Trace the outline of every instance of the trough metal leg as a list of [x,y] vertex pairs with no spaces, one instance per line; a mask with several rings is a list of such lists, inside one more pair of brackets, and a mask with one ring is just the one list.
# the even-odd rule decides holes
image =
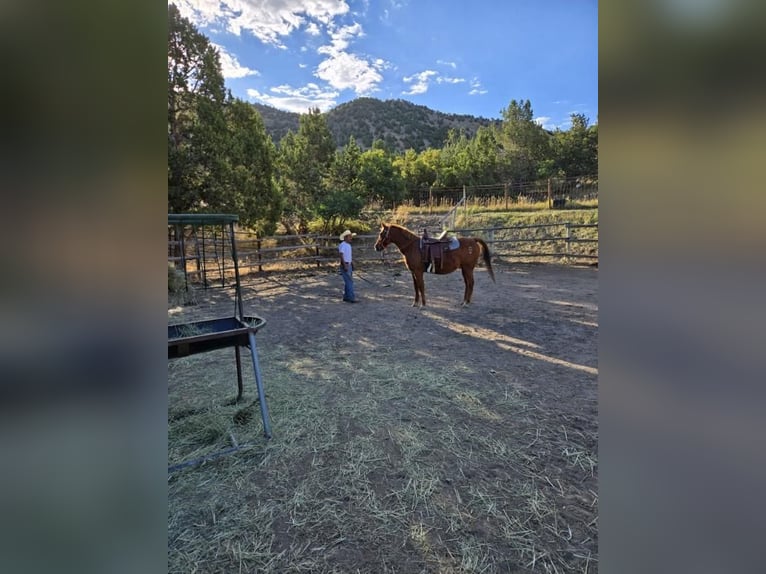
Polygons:
[[240,401],[243,395],[243,383],[241,363],[241,356],[240,349],[239,345],[235,345],[235,353],[236,359],[237,377],[238,391],[236,399],[236,403]]
[[253,365],[258,393],[264,429],[265,436],[270,439],[272,436],[269,418],[268,407],[267,408],[265,393],[262,380],[258,361],[255,337],[254,333],[252,331],[248,333],[249,343]]

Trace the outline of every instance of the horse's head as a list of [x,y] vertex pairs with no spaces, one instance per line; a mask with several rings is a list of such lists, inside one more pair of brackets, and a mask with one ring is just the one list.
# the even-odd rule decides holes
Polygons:
[[390,235],[391,225],[381,224],[381,229],[375,244],[374,249],[379,252],[384,250],[391,242]]

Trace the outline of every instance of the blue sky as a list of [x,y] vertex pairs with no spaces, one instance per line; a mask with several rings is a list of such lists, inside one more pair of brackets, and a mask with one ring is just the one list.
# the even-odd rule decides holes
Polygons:
[[497,118],[512,99],[530,100],[537,122],[549,129],[568,129],[570,113],[582,113],[593,123],[598,122],[598,2],[591,0],[173,0],[183,14],[219,49],[226,84],[234,96],[247,101],[263,103],[288,111],[304,113],[312,106],[324,111],[361,96],[405,100],[443,112]]

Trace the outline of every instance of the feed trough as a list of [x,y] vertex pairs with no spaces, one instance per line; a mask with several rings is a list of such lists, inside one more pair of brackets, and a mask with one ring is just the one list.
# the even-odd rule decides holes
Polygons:
[[[220,227],[222,242],[226,235],[225,231],[228,227],[228,238],[230,242],[230,253],[233,260],[235,299],[235,315],[190,322],[168,325],[168,360],[230,347],[234,347],[237,371],[237,401],[241,400],[244,391],[243,385],[240,347],[249,348],[254,372],[265,436],[270,439],[272,435],[264,388],[257,354],[256,335],[265,325],[266,321],[261,317],[244,314],[234,232],[234,224],[238,219],[237,215],[221,214],[168,214],[168,227],[177,240],[171,240],[171,244],[181,249],[171,249],[173,256],[168,258],[182,268],[186,276],[188,259],[196,259],[199,267],[205,268],[205,250],[200,251],[188,258],[184,238],[189,234],[201,234],[204,240],[205,227]],[[207,289],[207,279],[203,280]]]

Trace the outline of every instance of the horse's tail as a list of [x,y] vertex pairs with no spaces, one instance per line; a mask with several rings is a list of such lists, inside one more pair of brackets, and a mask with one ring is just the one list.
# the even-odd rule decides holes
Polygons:
[[487,267],[491,279],[495,282],[494,274],[491,263],[491,256],[489,248],[485,241],[477,237],[476,240],[481,246],[483,259]]

